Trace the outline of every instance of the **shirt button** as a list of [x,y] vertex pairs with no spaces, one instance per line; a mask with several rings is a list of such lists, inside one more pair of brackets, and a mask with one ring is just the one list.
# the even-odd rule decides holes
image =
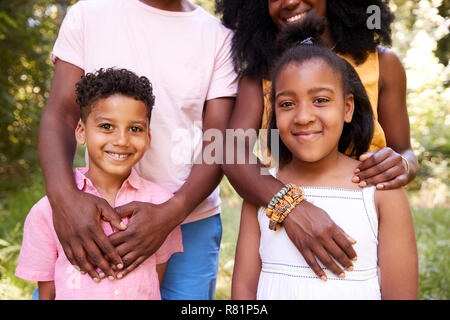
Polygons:
[[115,291],[114,289],[114,293],[117,297],[120,293],[120,290],[116,289]]

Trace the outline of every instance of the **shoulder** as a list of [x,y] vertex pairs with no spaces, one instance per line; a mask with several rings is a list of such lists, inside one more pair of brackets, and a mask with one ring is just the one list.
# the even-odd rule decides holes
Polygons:
[[197,21],[200,23],[205,32],[211,33],[215,35],[221,42],[226,40],[231,41],[233,34],[232,30],[224,26],[220,20],[216,17],[211,14],[201,7],[197,9],[201,12],[195,16]]
[[163,186],[152,181],[147,180],[143,178],[141,178],[142,189],[145,193],[151,199],[148,201],[154,204],[159,204],[165,202],[171,198],[172,198],[174,194],[169,190]]
[[52,215],[52,209],[49,201],[46,195],[37,202],[37,204],[36,202],[30,210],[27,216],[25,224],[31,224],[35,225],[37,221],[38,222],[46,224],[53,226]]
[[395,188],[397,189],[385,190],[376,190],[374,196],[375,205],[380,216],[380,219],[384,213],[391,215],[398,215],[405,211],[409,212],[409,204],[406,192],[404,188]]
[[[388,73],[390,76],[393,73],[401,71],[403,73],[405,72],[404,69],[403,65],[400,59],[396,53],[390,49],[382,46],[378,46],[377,48],[378,52],[378,56],[380,69],[380,78],[383,74]],[[386,77],[387,79],[387,74]]]

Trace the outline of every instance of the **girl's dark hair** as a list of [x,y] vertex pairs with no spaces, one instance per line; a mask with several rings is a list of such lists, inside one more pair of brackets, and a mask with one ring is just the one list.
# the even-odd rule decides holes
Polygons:
[[[276,58],[276,54],[274,46],[276,37],[279,31],[269,15],[268,0],[216,0],[216,13],[222,14],[222,23],[235,32],[232,43],[232,53],[236,71],[261,78],[269,78],[271,66]],[[391,46],[391,31],[390,26],[394,18],[388,6],[389,0],[326,0],[326,17],[333,39],[336,43],[335,51],[341,54],[349,54],[358,65],[366,59],[369,52],[374,52],[379,44]],[[373,12],[367,9],[371,6],[379,11],[380,28],[369,26],[367,23]]]
[[[272,72],[272,89],[270,99],[273,106],[269,129],[276,129],[277,129],[275,108],[275,94],[277,79],[281,71],[289,64],[293,63],[299,65],[311,60],[320,60],[328,64],[341,79],[344,95],[353,94],[354,98],[354,111],[352,119],[350,123],[345,123],[343,129],[339,142],[338,147],[339,152],[346,153],[350,156],[358,157],[368,150],[372,139],[374,128],[374,123],[372,110],[370,102],[364,87],[358,75],[353,67],[346,61],[338,56],[331,50],[317,43],[320,34],[323,30],[324,19],[308,15],[300,25],[293,25],[286,28],[280,33],[278,40],[278,48],[284,48],[288,45],[292,46],[284,52],[276,63]],[[281,166],[289,162],[292,158],[292,154],[280,138],[279,141],[279,161]],[[268,134],[267,138],[269,151],[273,154],[271,147],[271,143],[270,130],[268,130]],[[301,44],[302,40],[311,38],[314,43],[308,44]]]
[[152,110],[155,100],[152,85],[148,79],[143,76],[139,77],[134,73],[128,70],[111,68],[105,69],[102,68],[94,73],[88,73],[82,77],[80,81],[76,85],[76,101],[80,107],[81,118],[84,122],[92,109],[92,106],[100,99],[105,99],[114,94],[121,94],[141,101],[147,106],[147,115],[150,120]]

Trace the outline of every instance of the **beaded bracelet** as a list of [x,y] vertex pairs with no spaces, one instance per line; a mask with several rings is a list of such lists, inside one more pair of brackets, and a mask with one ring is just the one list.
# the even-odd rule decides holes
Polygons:
[[303,189],[292,184],[288,184],[278,193],[277,193],[269,204],[266,210],[266,214],[269,218],[270,216],[269,229],[276,231],[280,228],[281,224],[294,208],[300,203],[304,200],[304,193]]

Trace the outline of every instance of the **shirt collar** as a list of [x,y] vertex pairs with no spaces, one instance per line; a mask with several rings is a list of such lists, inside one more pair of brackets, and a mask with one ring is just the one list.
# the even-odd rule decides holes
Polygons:
[[[81,167],[83,168],[76,168],[75,171],[75,181],[77,186],[79,190],[84,190],[86,186],[91,186],[89,187],[95,188],[89,178],[88,179],[85,175],[89,168],[85,167]],[[130,174],[124,182],[122,186],[126,184],[130,185],[132,188],[137,189],[141,189],[143,186],[143,179],[139,176],[134,168],[133,167]]]

